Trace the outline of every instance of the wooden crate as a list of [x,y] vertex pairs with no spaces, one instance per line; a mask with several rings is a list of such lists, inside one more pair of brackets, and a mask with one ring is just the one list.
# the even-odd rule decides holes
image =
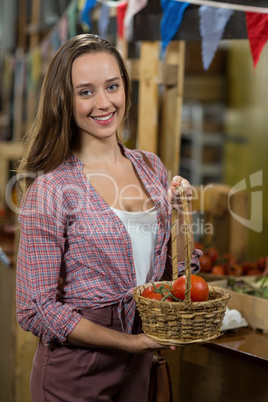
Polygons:
[[[231,309],[237,309],[246,320],[249,324],[251,328],[255,330],[259,330],[268,335],[268,319],[267,321],[268,313],[268,299],[266,299],[237,292],[230,290],[231,297],[227,305]],[[210,285],[220,286],[226,288],[227,288],[227,279],[222,280],[210,282]],[[243,280],[252,283],[256,280],[256,277],[244,277]]]

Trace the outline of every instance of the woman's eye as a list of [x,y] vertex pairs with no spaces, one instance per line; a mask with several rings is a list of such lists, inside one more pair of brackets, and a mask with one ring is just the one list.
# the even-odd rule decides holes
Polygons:
[[80,95],[83,96],[89,96],[93,93],[89,90],[84,90],[80,92]]
[[119,85],[117,84],[113,84],[109,86],[108,89],[110,91],[114,91],[118,89]]

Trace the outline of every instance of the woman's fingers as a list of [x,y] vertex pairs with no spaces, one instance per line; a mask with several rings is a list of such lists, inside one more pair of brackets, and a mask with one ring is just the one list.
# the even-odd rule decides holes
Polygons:
[[185,179],[180,176],[176,176],[172,179],[168,193],[168,200],[170,204],[172,207],[177,209],[181,207],[181,193],[180,188],[182,187],[186,195],[188,203],[189,202],[190,203],[192,199],[192,189],[190,184],[188,180]]

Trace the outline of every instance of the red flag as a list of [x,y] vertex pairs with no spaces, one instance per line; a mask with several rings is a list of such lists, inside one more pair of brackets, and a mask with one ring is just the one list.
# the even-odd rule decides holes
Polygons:
[[122,39],[124,36],[124,20],[127,7],[127,3],[125,3],[123,4],[118,6],[117,9],[117,32],[120,39]]
[[251,51],[253,59],[254,67],[255,68],[259,60],[261,52],[268,38],[268,14],[254,13],[250,12],[246,12],[246,18],[248,37],[250,44]]

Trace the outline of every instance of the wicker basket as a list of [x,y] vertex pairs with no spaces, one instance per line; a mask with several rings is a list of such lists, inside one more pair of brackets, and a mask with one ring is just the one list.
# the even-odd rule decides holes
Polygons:
[[[226,309],[227,303],[230,297],[228,290],[220,287],[213,286],[209,286],[209,300],[202,302],[192,302],[190,297],[191,283],[191,231],[187,199],[182,187],[181,189],[182,208],[184,220],[186,280],[185,285],[185,298],[183,302],[172,302],[152,300],[141,296],[141,294],[145,288],[152,285],[152,282],[139,286],[134,289],[133,294],[142,322],[142,327],[144,332],[149,337],[160,344],[167,345],[182,345],[196,343],[204,343],[216,338],[221,334],[221,328]],[[154,282],[154,284],[162,283],[170,285],[178,278],[177,261],[177,239],[178,233],[177,226],[177,212],[174,208],[172,215],[171,237],[172,239],[173,281],[169,282]]]

